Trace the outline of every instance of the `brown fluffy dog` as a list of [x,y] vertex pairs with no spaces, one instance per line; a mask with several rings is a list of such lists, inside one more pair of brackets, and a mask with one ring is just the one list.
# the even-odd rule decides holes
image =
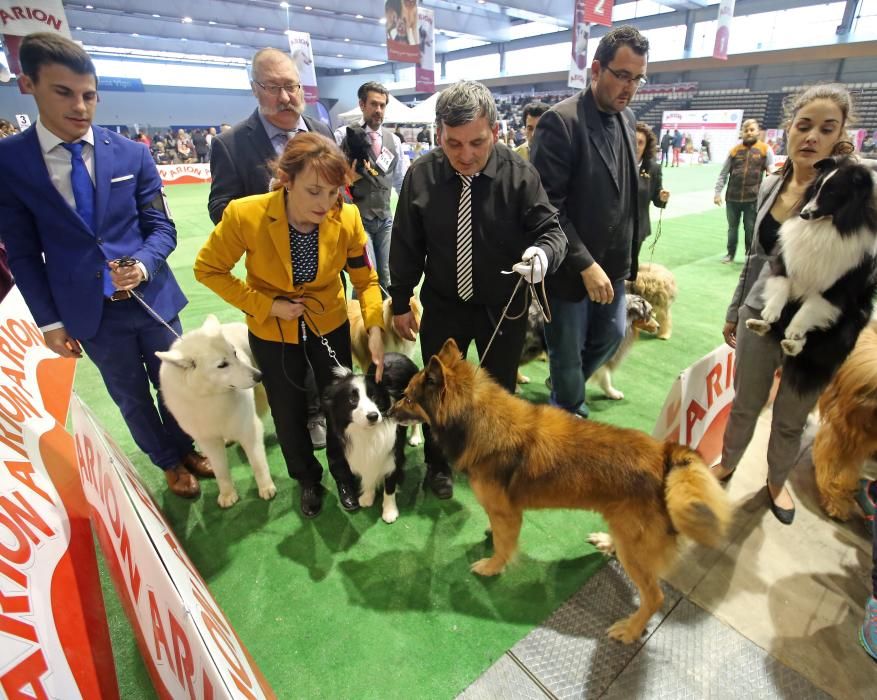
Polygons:
[[[371,355],[368,349],[368,336],[365,329],[359,302],[354,299],[349,299],[347,304],[348,318],[350,323],[351,347],[353,359],[359,366],[362,372],[366,372],[371,361]],[[399,352],[412,359],[417,346],[416,341],[408,341],[399,336],[394,327],[391,300],[388,298],[383,301],[384,339],[385,352]],[[409,304],[419,325],[421,317],[421,308],[416,298],[412,297]]]
[[678,533],[711,546],[723,536],[731,512],[726,495],[697,454],[681,445],[660,442],[641,432],[583,420],[552,406],[532,404],[508,393],[486,374],[464,360],[452,339],[410,382],[403,397],[389,412],[400,421],[423,421],[429,424],[440,446],[459,471],[467,474],[472,490],[489,517],[495,554],[472,564],[472,571],[483,576],[500,574],[516,551],[524,510],[536,508],[573,508],[599,511],[607,521],[609,533],[592,539],[606,554],[615,549],[619,560],[639,590],[640,606],[634,614],[609,627],[609,636],[629,644],[640,637],[650,617],[661,608],[663,596],[657,579],[674,558]]
[[819,405],[821,424],[814,441],[812,454],[821,504],[828,515],[841,520],[850,519],[863,461],[877,451],[877,324],[872,323],[860,335],[855,347],[820,398]]
[[677,288],[675,278],[670,270],[662,265],[655,263],[644,263],[639,266],[636,281],[627,284],[628,291],[643,297],[652,305],[659,327],[656,337],[665,340],[671,337],[672,327],[671,307],[677,297]]

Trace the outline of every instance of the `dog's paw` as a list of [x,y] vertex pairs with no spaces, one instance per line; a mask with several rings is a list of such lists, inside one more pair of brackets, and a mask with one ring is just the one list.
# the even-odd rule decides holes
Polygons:
[[620,400],[624,398],[624,393],[619,390],[615,389],[614,387],[610,387],[609,389],[605,391],[606,396],[611,400]]
[[384,506],[382,514],[382,520],[387,523],[390,524],[394,522],[398,519],[399,515],[398,508],[394,505],[390,506]]
[[359,503],[360,507],[367,508],[373,505],[375,499],[375,495],[374,490],[368,489],[362,493],[359,498]]
[[224,493],[220,493],[217,500],[218,504],[221,508],[228,508],[234,505],[239,500],[239,496],[235,489]]
[[760,336],[763,336],[769,332],[771,324],[762,319],[748,319],[746,322],[746,327],[753,332]]
[[631,617],[620,620],[613,624],[607,631],[609,637],[625,644],[630,644],[638,640],[642,635],[644,628],[633,623]]
[[608,533],[599,532],[593,533],[586,540],[605,556],[613,556],[615,553],[615,548],[614,543],[611,537]]
[[474,573],[483,576],[492,576],[500,574],[505,569],[505,564],[495,557],[490,557],[479,560],[473,563],[469,569]]
[[668,332],[666,334],[662,334],[660,331],[656,336],[657,339],[664,340],[668,340],[671,338],[671,334],[672,333]]
[[423,434],[421,425],[418,423],[412,428],[408,443],[411,446],[420,446],[423,442]]
[[804,340],[800,339],[784,338],[780,344],[782,349],[785,354],[789,356],[796,356],[801,352],[804,346]]
[[262,486],[258,488],[259,497],[265,500],[270,500],[274,498],[276,494],[276,488],[275,483],[271,482],[266,485]]

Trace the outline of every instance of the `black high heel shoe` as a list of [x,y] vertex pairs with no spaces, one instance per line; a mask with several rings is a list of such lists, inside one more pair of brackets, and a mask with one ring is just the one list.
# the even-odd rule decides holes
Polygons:
[[766,488],[771,511],[778,521],[785,525],[789,525],[793,522],[795,514],[795,507],[788,509],[777,506],[773,499],[769,486],[769,482],[766,482]]

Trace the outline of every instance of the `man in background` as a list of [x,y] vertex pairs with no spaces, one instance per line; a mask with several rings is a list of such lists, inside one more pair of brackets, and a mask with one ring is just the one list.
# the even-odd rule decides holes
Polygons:
[[[24,38],[20,46],[21,88],[35,99],[40,116],[32,128],[0,142],[0,237],[5,242],[14,279],[45,339],[48,348],[62,357],[81,358],[83,350],[97,367],[137,446],[163,471],[170,492],[191,499],[201,492],[196,476],[213,477],[208,460],[194,451],[192,441],[164,406],[158,384],[160,362],[154,352],[167,350],[182,330],[178,315],[187,302],[166,261],[176,246],[176,232],[165,203],[159,174],[146,146],[92,124],[98,100],[96,70],[90,58],[80,45],[56,33],[35,33]],[[158,321],[133,296],[134,292],[155,312]],[[157,392],[157,406],[150,389]]]
[[669,152],[672,145],[672,138],[669,131],[664,131],[660,141],[661,157],[661,167],[669,166]]
[[535,101],[527,104],[522,111],[522,117],[524,121],[526,140],[513,150],[526,160],[530,160],[530,147],[536,127],[542,115],[550,109],[549,105],[540,101]]
[[725,195],[726,215],[728,224],[727,245],[727,254],[720,262],[728,264],[734,261],[738,244],[739,228],[741,216],[743,221],[745,245],[744,258],[751,248],[755,224],[757,195],[764,177],[773,170],[774,160],[773,151],[763,142],[759,140],[760,128],[756,119],[746,119],[741,126],[741,136],[742,142],[731,149],[716,182],[714,200],[716,206],[722,206],[722,191],[727,184]]
[[[282,153],[288,141],[300,132],[314,131],[332,139],[331,131],[323,123],[304,115],[305,105],[304,95],[297,68],[289,55],[277,49],[267,48],[258,50],[252,59],[251,88],[258,102],[257,108],[247,119],[220,133],[211,141],[210,162],[212,180],[208,203],[209,216],[215,225],[220,221],[227,205],[233,199],[268,192],[272,174],[267,164]],[[325,418],[321,415],[319,395],[312,371],[306,377],[309,406],[309,431],[315,448],[326,447]]]
[[[399,137],[382,125],[390,93],[382,84],[375,82],[366,82],[359,87],[357,94],[362,115],[361,122],[371,143],[372,157],[378,175],[356,179],[350,188],[352,198],[359,211],[368,237],[380,284],[385,293],[390,285],[389,257],[393,220],[391,208],[391,189],[400,192],[405,173],[409,166],[409,159],[402,147]],[[335,140],[344,148],[346,136],[346,127],[335,131]]]

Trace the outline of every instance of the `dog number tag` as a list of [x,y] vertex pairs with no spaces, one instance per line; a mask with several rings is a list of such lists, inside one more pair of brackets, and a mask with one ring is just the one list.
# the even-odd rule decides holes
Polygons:
[[387,173],[394,158],[393,154],[384,146],[380,155],[375,162],[377,166],[382,172]]

